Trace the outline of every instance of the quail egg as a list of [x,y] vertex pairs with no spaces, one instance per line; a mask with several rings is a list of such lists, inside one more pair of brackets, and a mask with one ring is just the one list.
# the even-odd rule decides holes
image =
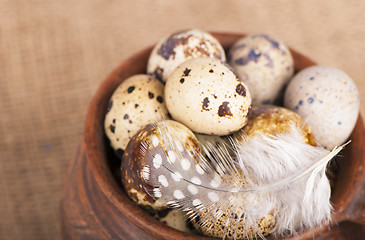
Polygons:
[[178,65],[186,60],[197,57],[210,57],[225,61],[226,59],[224,50],[220,43],[210,33],[195,29],[175,33],[168,37],[163,39],[155,46],[150,55],[147,66],[147,73],[152,74],[157,78],[164,82],[165,82],[171,73]]
[[341,145],[347,140],[354,128],[359,114],[359,109],[360,105],[359,94],[356,86],[352,79],[343,71],[333,67],[325,66],[312,66],[301,71],[292,79],[287,88],[285,94],[284,103],[286,107],[296,112],[305,119],[308,124],[312,127],[315,138],[318,143],[328,149]]
[[150,172],[149,170],[145,170],[145,168],[153,167],[158,170],[161,165],[162,157],[161,153],[157,153],[156,147],[161,145],[166,153],[162,154],[167,156],[172,157],[173,153],[169,153],[162,141],[163,137],[158,130],[160,126],[167,127],[170,136],[175,139],[179,139],[180,145],[177,147],[192,152],[200,152],[200,148],[199,143],[194,134],[194,133],[182,124],[171,120],[166,120],[157,123],[148,125],[138,132],[129,142],[123,156],[121,165],[122,177],[122,184],[128,196],[135,202],[146,209],[159,210],[167,208],[167,202],[161,198],[155,198],[151,196],[154,189],[146,180],[150,176],[144,176],[141,174]]
[[105,132],[110,141],[111,145],[120,158],[130,139],[143,127],[148,124],[164,119],[168,119],[168,113],[165,105],[164,96],[164,88],[163,84],[153,77],[148,75],[140,74],[130,77],[121,83],[114,92],[111,97],[108,104],[104,122],[104,126]]
[[280,98],[286,85],[292,76],[294,71],[293,58],[289,50],[281,41],[277,40],[270,36],[263,34],[255,34],[240,39],[231,47],[228,55],[229,63],[239,76],[248,86],[251,92],[254,106],[261,104],[275,104]]
[[231,71],[229,67],[217,59],[211,58],[195,58],[186,61],[178,66],[169,77],[165,87],[166,106],[173,119],[182,123],[197,133],[216,135],[226,135],[234,132],[243,127],[247,121],[247,116],[251,103],[251,96],[249,91],[245,84]]
[[239,141],[243,141],[245,137],[250,137],[257,136],[261,134],[276,136],[277,134],[286,133],[290,131],[291,127],[295,126],[303,137],[303,142],[304,142],[313,146],[317,146],[313,135],[312,130],[308,124],[304,120],[301,116],[294,112],[285,108],[277,106],[271,105],[263,105],[258,107],[253,107],[249,115],[249,119],[247,125],[242,129],[234,134],[235,138]]
[[179,230],[183,232],[190,233],[194,234],[195,232],[193,228],[189,223],[189,221],[186,212],[180,210],[174,209],[164,209],[166,210],[159,211],[154,214],[154,217],[163,223],[172,228]]
[[[241,199],[236,199],[235,201],[239,202],[239,205],[233,203],[218,207],[214,204],[198,211],[193,219],[191,217],[192,226],[204,235],[212,237],[227,239],[245,239],[249,237],[256,238],[259,236],[266,236],[274,231],[276,226],[276,218],[279,213],[276,208],[260,217],[255,220],[248,221],[246,217],[247,206],[250,206],[254,203],[242,196]],[[243,174],[242,174],[239,182],[236,181],[239,179],[234,178],[234,181],[229,174],[223,175],[223,181],[230,182],[234,185],[242,186],[247,184],[247,182]]]

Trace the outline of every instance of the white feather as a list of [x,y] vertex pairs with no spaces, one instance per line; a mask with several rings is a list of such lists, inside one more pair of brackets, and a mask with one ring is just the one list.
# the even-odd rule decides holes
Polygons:
[[[158,130],[164,141],[154,149],[146,152],[152,160],[157,153],[162,156],[162,167],[158,168],[151,166],[141,175],[153,186],[160,189],[162,197],[173,207],[177,207],[188,212],[190,219],[200,215],[199,225],[211,227],[227,210],[231,212],[225,223],[225,236],[229,232],[235,234],[238,227],[233,217],[237,215],[244,228],[252,228],[256,232],[251,236],[245,236],[248,238],[257,236],[265,238],[256,226],[260,219],[271,212],[275,212],[276,218],[275,235],[295,234],[305,228],[316,226],[329,221],[332,208],[330,201],[330,186],[326,173],[327,164],[343,147],[335,148],[331,152],[322,147],[313,147],[303,142],[302,137],[297,129],[293,126],[290,133],[274,136],[260,135],[256,137],[248,138],[241,143],[232,138],[233,150],[227,146],[218,148],[214,144],[204,143],[202,148],[206,156],[196,151],[190,146],[182,151],[175,151],[181,144],[179,139],[172,139],[168,127],[161,125]],[[160,175],[167,176],[168,187],[162,185],[158,180]],[[176,156],[174,163],[169,160],[168,151],[174,151]],[[180,174],[183,181],[174,181],[174,174]],[[200,168],[190,167],[198,164],[205,172],[201,174]]]

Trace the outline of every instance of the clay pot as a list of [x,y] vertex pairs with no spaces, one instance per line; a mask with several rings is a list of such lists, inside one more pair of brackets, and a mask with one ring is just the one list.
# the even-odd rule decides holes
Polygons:
[[[64,185],[61,206],[63,239],[185,239],[212,239],[206,237],[188,234],[172,229],[155,219],[131,201],[123,191],[119,180],[111,170],[117,166],[118,161],[109,146],[103,130],[103,120],[108,101],[114,90],[122,81],[132,75],[145,72],[148,57],[152,46],[134,55],[125,61],[106,78],[91,101],[85,123],[85,131],[80,145],[70,164]],[[361,238],[365,221],[365,133],[363,119],[359,116],[355,129],[350,138],[351,142],[341,154],[342,157],[338,158],[338,169],[335,174],[331,199],[334,209],[332,216],[332,221],[329,225],[310,229],[296,237],[296,239],[352,239]],[[235,41],[244,35],[232,34],[213,33],[226,50]],[[292,49],[296,72],[315,63]]]

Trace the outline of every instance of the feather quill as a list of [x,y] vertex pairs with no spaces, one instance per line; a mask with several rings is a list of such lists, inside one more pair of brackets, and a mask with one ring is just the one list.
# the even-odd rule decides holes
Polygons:
[[326,168],[329,162],[344,146],[337,147],[330,151],[322,147],[314,147],[304,143],[298,130],[293,126],[290,133],[273,136],[262,135],[246,139],[243,143],[231,138],[232,146],[226,145],[218,148],[214,144],[209,142],[201,143],[202,152],[194,150],[193,146],[183,147],[179,139],[173,139],[169,128],[163,124],[158,127],[159,135],[163,137],[152,149],[143,153],[152,159],[153,164],[144,168],[141,175],[154,189],[150,192],[152,196],[165,199],[170,206],[187,212],[189,218],[197,221],[200,226],[209,229],[224,216],[224,231],[223,238],[241,238],[238,229],[252,229],[242,237],[248,238],[265,237],[257,226],[264,216],[270,214],[275,215],[275,227],[273,235],[289,235],[298,233],[304,229],[322,224],[330,221],[330,215],[332,208],[330,201],[330,184],[326,174]]

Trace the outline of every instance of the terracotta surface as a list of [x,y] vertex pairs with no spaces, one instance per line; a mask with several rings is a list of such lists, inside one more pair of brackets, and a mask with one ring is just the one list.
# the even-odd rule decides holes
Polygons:
[[[180,232],[165,226],[150,216],[143,210],[135,205],[123,192],[118,180],[113,176],[112,171],[117,162],[111,150],[107,145],[103,130],[103,116],[109,98],[118,84],[129,76],[138,73],[144,72],[148,55],[151,47],[136,54],[122,63],[102,84],[90,103],[86,119],[84,136],[80,146],[70,166],[64,187],[61,207],[62,217],[62,228],[65,239],[209,239]],[[359,224],[365,225],[365,208],[364,204],[365,188],[365,131],[363,122],[361,117],[359,117],[355,130],[351,136],[352,141],[338,160],[338,170],[334,179],[334,185],[331,200],[334,205],[333,222],[328,225],[309,230],[293,239],[338,239],[360,239],[363,233]],[[214,34],[226,49],[241,35],[234,34]],[[299,70],[315,63],[294,51],[295,69]]]

